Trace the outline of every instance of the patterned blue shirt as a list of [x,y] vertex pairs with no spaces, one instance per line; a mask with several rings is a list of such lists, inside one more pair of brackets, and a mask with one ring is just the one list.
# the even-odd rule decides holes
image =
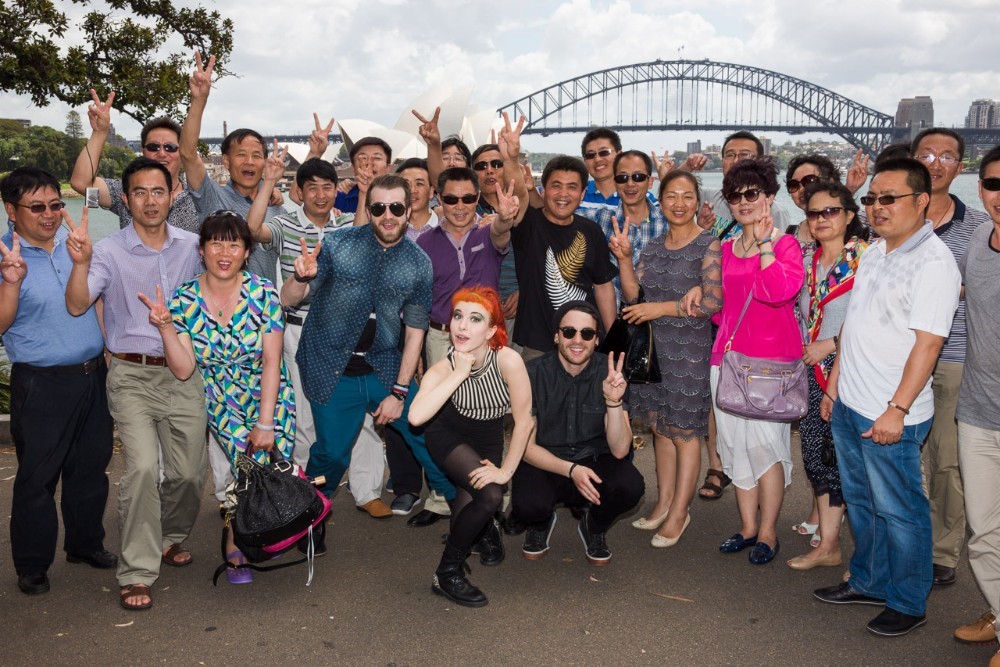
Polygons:
[[432,300],[433,271],[429,258],[415,243],[405,238],[388,249],[379,243],[370,224],[341,230],[324,237],[318,260],[317,276],[310,283],[311,307],[304,324],[296,358],[308,400],[326,405],[333,393],[373,311],[376,315],[376,337],[365,359],[388,389],[396,381],[402,357],[400,350],[404,326],[427,330]]
[[[628,224],[628,236],[633,250],[632,255],[633,266],[638,267],[639,260],[642,249],[649,244],[651,240],[667,233],[669,225],[662,212],[659,205],[650,203],[648,217],[638,225]],[[625,224],[625,215],[623,206],[620,202],[616,209],[601,208],[592,210],[593,219],[599,224],[604,232],[606,239],[610,241],[613,230],[612,217],[615,217],[620,225]],[[617,275],[613,281],[616,292],[620,299],[620,280]],[[612,252],[611,257],[617,267],[617,258]]]
[[[620,205],[620,198],[617,190],[606,197],[597,189],[595,180],[591,179],[588,183],[587,187],[580,205],[575,212],[578,215],[594,219],[597,211],[604,210],[616,210]],[[648,191],[647,198],[651,207],[659,205],[651,191]]]

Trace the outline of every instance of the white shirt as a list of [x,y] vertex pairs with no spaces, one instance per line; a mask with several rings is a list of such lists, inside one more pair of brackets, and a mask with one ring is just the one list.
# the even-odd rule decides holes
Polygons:
[[[951,252],[933,232],[933,225],[928,220],[922,228],[892,252],[886,254],[884,238],[872,244],[861,257],[841,338],[840,371],[837,388],[839,398],[850,408],[868,419],[875,420],[886,410],[902,379],[904,367],[915,343],[917,330],[943,337],[948,336],[959,298],[961,277]],[[933,396],[930,376],[904,418],[904,425],[919,424],[933,417]]]

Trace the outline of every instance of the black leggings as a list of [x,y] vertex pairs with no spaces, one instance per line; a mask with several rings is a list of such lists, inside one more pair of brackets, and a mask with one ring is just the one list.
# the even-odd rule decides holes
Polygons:
[[439,464],[451,482],[455,485],[457,493],[452,507],[449,542],[455,547],[467,552],[473,547],[484,529],[501,505],[503,494],[503,486],[491,483],[480,489],[474,489],[469,478],[470,473],[481,466],[482,457],[470,444],[462,443],[455,446]]

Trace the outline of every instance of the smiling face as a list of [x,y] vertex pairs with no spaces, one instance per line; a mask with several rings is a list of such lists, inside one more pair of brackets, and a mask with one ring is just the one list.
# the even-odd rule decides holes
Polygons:
[[814,194],[806,204],[806,211],[822,211],[829,208],[841,208],[832,217],[828,218],[821,215],[807,222],[812,237],[822,244],[832,241],[837,242],[843,242],[846,228],[854,216],[853,212],[843,209],[842,204],[839,198],[831,195],[827,192],[820,191]]
[[307,215],[314,218],[326,219],[332,210],[334,205],[337,193],[337,186],[331,180],[312,177],[303,183],[301,194],[303,202],[303,207]]
[[136,172],[129,178],[129,192],[122,195],[123,199],[128,207],[136,226],[147,229],[154,229],[164,224],[170,210],[170,194],[165,176],[158,168],[150,167]]
[[495,193],[497,183],[502,182],[503,168],[502,166],[498,168],[492,165],[495,161],[503,162],[503,157],[499,151],[491,150],[483,152],[474,159],[476,164],[485,162],[487,166],[482,170],[476,170],[480,183],[480,190],[485,193]]
[[616,181],[616,189],[623,203],[628,206],[634,206],[644,200],[649,190],[651,178],[638,183],[631,178],[632,174],[644,174],[649,177],[645,161],[636,156],[629,155],[620,159],[614,176],[625,175],[630,177],[623,185]]
[[356,153],[353,160],[353,165],[354,169],[364,168],[371,171],[373,178],[383,175],[388,171],[389,164],[388,157],[382,147],[377,145],[366,145],[359,149]]
[[[985,209],[992,219],[994,223],[1000,224],[1000,191],[991,191],[984,188],[980,182],[979,189],[979,194]],[[985,172],[984,178],[1000,179],[1000,161],[990,163]]]
[[[961,158],[958,143],[954,138],[943,134],[930,134],[922,138],[913,153],[914,157],[923,162],[930,172],[932,192],[936,195],[948,193],[951,184],[961,169]],[[945,164],[940,161],[939,157],[952,158],[951,164]],[[926,160],[933,156],[935,160],[929,164]]]
[[160,149],[155,152],[150,152],[143,146],[142,155],[163,164],[169,171],[174,183],[179,183],[180,159],[179,151],[168,152],[163,149],[164,144],[170,144],[179,145],[179,138],[173,130],[166,128],[156,128],[148,132],[146,139],[146,144],[160,144]]
[[760,217],[766,202],[773,205],[774,195],[767,196],[759,186],[741,188],[739,192],[744,193],[751,193],[756,191],[757,196],[755,200],[751,202],[747,200],[746,194],[740,197],[739,203],[734,204],[730,203],[729,207],[734,219],[742,226],[753,225]]
[[561,224],[567,224],[572,221],[574,213],[581,203],[586,188],[581,181],[581,175],[575,171],[553,170],[543,188],[542,195],[544,204],[543,212],[551,221]]
[[[618,152],[610,139],[601,137],[588,142],[584,149],[584,161],[591,178],[598,182],[613,178],[614,174],[613,169],[614,159]],[[587,154],[593,154],[592,158],[587,158]]]
[[907,182],[907,173],[903,171],[885,171],[877,174],[873,177],[868,193],[873,196],[892,195],[899,197],[890,206],[876,202],[866,208],[867,217],[875,232],[885,238],[890,247],[894,247],[914,233],[924,222],[924,212],[929,200],[928,193],[922,193],[917,196],[910,196],[915,192]]
[[200,249],[200,253],[207,272],[213,277],[221,280],[231,278],[240,274],[247,261],[250,254],[242,240],[209,239]]
[[233,142],[227,153],[222,156],[223,164],[228,171],[235,188],[243,194],[248,195],[255,192],[263,176],[265,161],[265,151],[263,145],[256,137],[248,135],[238,142]]
[[[583,340],[582,329],[592,329],[597,330],[597,320],[589,313],[577,310],[570,310],[563,317],[559,324],[560,329],[555,334],[554,339],[562,365],[569,372],[574,375],[587,365],[595,352],[599,341],[599,336],[595,336],[588,341]],[[567,326],[577,330],[573,338],[567,338],[561,330]]]
[[[52,210],[51,206],[58,206],[61,201],[60,193],[53,187],[42,187],[22,196],[16,204],[5,203],[5,210],[9,219],[13,221],[17,234],[32,245],[50,250],[54,247],[53,239],[62,221],[60,212]],[[45,205],[44,211],[40,213],[34,213],[28,207],[35,205]]]
[[694,223],[698,210],[698,196],[694,186],[686,177],[674,177],[667,185],[662,194],[660,201],[661,210],[671,227],[676,227]]
[[449,328],[452,341],[456,351],[472,353],[478,350],[485,349],[489,342],[497,332],[497,326],[491,324],[489,315],[485,307],[477,303],[464,301],[455,304]]
[[[386,189],[382,188],[374,188],[369,193],[369,207],[376,204],[382,204],[386,206],[382,215],[377,217],[369,212],[370,222],[379,243],[386,247],[390,247],[401,241],[405,233],[408,223],[410,210],[405,191],[401,188]],[[401,204],[406,208],[402,216],[397,216],[390,210],[389,205],[394,203]]]
[[[476,220],[476,215],[478,196],[474,184],[468,181],[448,180],[441,194],[441,203],[446,223],[451,228],[447,231],[463,231],[470,227]],[[456,204],[447,204],[445,197],[474,198],[473,203],[465,203],[460,199]]]

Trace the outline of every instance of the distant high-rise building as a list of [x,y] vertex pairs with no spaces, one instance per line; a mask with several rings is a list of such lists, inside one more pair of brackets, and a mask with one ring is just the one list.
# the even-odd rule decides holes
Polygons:
[[771,140],[763,136],[758,137],[763,145],[763,155],[771,155],[772,149],[772,144]]
[[693,142],[687,142],[687,151],[688,155],[702,152],[702,145],[700,140]]
[[933,102],[930,96],[917,96],[913,98],[902,98],[898,105],[895,120],[897,126],[910,128],[910,139],[914,138],[921,130],[934,126],[934,117]]
[[974,101],[970,106],[966,121],[966,127],[970,128],[987,129],[1000,128],[1000,102],[990,99],[980,99]]

